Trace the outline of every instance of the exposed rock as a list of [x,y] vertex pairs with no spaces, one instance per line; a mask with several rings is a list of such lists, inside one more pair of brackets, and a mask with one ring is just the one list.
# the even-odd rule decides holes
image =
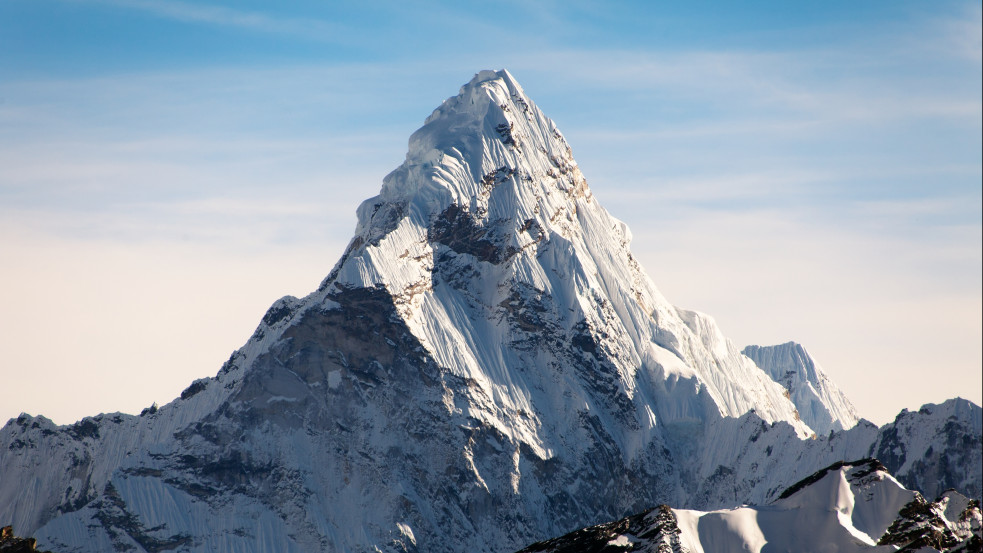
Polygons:
[[12,526],[5,526],[0,531],[0,553],[53,553],[50,551],[43,551],[36,549],[36,540],[33,538],[22,538],[14,536]]

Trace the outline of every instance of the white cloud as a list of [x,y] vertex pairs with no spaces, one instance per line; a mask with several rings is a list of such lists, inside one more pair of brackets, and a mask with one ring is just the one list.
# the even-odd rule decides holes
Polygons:
[[944,54],[966,59],[980,63],[983,59],[983,6],[975,2],[967,4],[964,13],[937,19],[935,32],[943,37],[938,49]]
[[202,3],[183,2],[178,0],[70,0],[76,2],[95,3],[142,11],[160,17],[191,23],[200,23],[232,27],[266,33],[275,33],[310,40],[342,43],[349,34],[344,27],[316,18],[301,18],[275,17],[263,12],[249,11]]
[[[844,49],[825,51],[803,51],[784,53],[750,51],[710,52],[564,51],[555,51],[531,55],[518,63],[517,70],[539,73],[548,72],[561,88],[576,80],[583,89],[604,91],[599,98],[612,97],[618,92],[629,92],[638,99],[648,96],[657,108],[660,102],[690,102],[709,111],[713,119],[737,120],[742,124],[797,126],[835,123],[845,121],[871,121],[930,116],[961,119],[981,113],[980,102],[966,94],[966,84],[971,84],[971,78],[955,90],[937,75],[921,76],[919,71],[932,69],[930,61],[915,60],[903,70],[889,63],[890,74],[871,75],[870,62],[864,54]],[[757,116],[744,119],[741,114]],[[763,122],[756,117],[767,116]]]

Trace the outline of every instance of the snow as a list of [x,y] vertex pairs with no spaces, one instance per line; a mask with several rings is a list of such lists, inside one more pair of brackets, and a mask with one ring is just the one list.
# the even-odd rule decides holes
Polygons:
[[336,389],[340,385],[341,381],[341,370],[335,370],[328,373],[328,386],[332,389]]
[[415,546],[416,542],[416,539],[410,526],[401,522],[396,524],[402,534],[408,538]]
[[607,544],[608,546],[617,547],[621,547],[626,548],[630,546],[635,542],[625,535],[620,535],[610,540]]
[[839,469],[829,471],[823,478],[791,496],[766,506],[743,506],[738,508],[706,512],[681,509],[673,509],[681,532],[681,543],[695,553],[752,551],[844,552],[894,551],[892,546],[876,546],[877,541],[897,517],[901,508],[915,497],[915,493],[905,489],[889,474],[879,471],[874,473],[865,484],[859,485],[851,481],[851,474],[858,471],[857,467],[847,465]]
[[804,421],[819,434],[827,434],[832,430],[840,430],[852,428],[859,420],[856,410],[849,400],[826,375],[820,366],[801,345],[791,342],[782,345],[765,347],[748,346],[741,352],[750,358],[775,381],[780,383],[789,390],[790,397]]
[[295,397],[289,397],[277,395],[267,398],[266,403],[271,404],[269,403],[282,402],[294,402],[299,399]]

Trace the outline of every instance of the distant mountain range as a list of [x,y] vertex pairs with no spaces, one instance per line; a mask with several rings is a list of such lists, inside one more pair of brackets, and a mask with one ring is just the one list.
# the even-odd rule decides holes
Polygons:
[[[846,459],[876,457],[906,486],[932,498],[951,486],[969,498],[981,498],[981,408],[961,399],[904,413],[881,429],[864,420],[800,345],[736,348],[708,315],[676,308],[664,298],[629,251],[630,231],[599,205],[559,131],[506,71],[482,71],[433,112],[410,138],[406,161],[384,179],[381,192],[358,207],[358,224],[347,250],[319,287],[305,298],[284,297],[273,304],[248,342],[231,356],[215,377],[196,380],[176,400],[138,415],[104,414],[61,427],[42,417],[19,416],[0,429],[0,524],[9,524],[58,553],[107,552],[361,552],[504,553],[587,526],[643,512],[615,525],[674,520],[696,525],[772,513],[826,509],[828,497],[812,491],[781,498],[783,491],[815,471]],[[883,484],[853,482],[869,463],[829,469],[851,486],[843,502],[869,488],[897,489],[882,509],[857,508],[851,527],[839,517],[833,523],[873,536],[915,498],[880,467],[867,475]],[[876,511],[877,523],[855,518]]]

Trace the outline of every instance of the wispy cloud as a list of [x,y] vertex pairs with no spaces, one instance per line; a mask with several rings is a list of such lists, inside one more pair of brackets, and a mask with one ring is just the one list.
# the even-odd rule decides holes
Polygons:
[[296,18],[273,16],[263,12],[249,11],[203,3],[193,3],[176,0],[69,0],[67,1],[100,4],[141,11],[156,16],[184,22],[216,25],[237,28],[257,32],[289,35],[293,37],[326,42],[342,42],[347,33],[344,27],[322,19],[312,18]]
[[941,48],[947,54],[968,59],[980,63],[983,59],[983,7],[978,3],[974,2],[967,6],[962,16],[952,16],[944,18],[938,20],[936,25],[940,33],[945,39],[941,44]]
[[580,51],[564,50],[536,54],[518,62],[518,69],[532,73],[550,73],[558,88],[575,76],[580,86],[588,90],[606,91],[609,96],[621,91],[631,91],[635,96],[648,95],[656,108],[662,103],[685,101],[706,110],[708,115],[731,117],[742,114],[768,114],[782,118],[784,124],[808,122],[864,121],[937,116],[958,119],[980,115],[982,102],[968,98],[965,92],[967,81],[954,90],[936,76],[927,79],[913,66],[890,75],[868,76],[870,69],[862,56],[848,50],[828,51],[823,50],[788,53],[764,52],[696,52]]

